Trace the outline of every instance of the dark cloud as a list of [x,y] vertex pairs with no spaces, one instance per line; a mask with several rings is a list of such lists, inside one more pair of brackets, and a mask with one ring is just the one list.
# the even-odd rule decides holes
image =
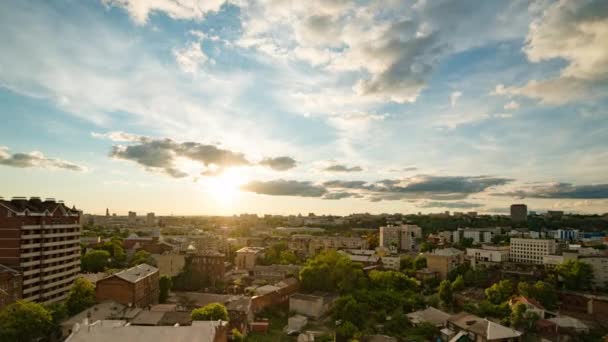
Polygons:
[[312,197],[320,197],[327,193],[327,190],[322,186],[315,185],[311,182],[305,181],[283,180],[273,180],[271,181],[254,181],[244,185],[241,188],[242,190],[255,193],[276,196],[289,196]]
[[323,169],[324,171],[333,172],[359,172],[364,170],[361,167],[357,166],[349,167],[345,165],[339,164],[335,164],[337,165],[332,165],[327,167]]
[[569,183],[553,183],[549,184],[531,185],[527,187],[510,192],[498,193],[492,194],[496,196],[503,196],[521,198],[535,198],[558,199],[604,199],[608,198],[608,184],[584,185],[573,185]]
[[333,193],[328,193],[323,196],[322,199],[331,200],[337,200],[345,198],[360,198],[364,197],[361,194],[349,192],[331,192]]
[[411,198],[424,198],[448,200],[453,200],[465,198],[471,194],[482,192],[491,187],[500,185],[504,185],[512,181],[512,179],[482,176],[417,176],[397,180],[387,179],[378,181],[371,183],[360,181],[330,181],[323,183],[327,188],[348,189],[357,189],[367,192],[375,201],[384,200],[395,200]]
[[293,158],[285,156],[280,157],[272,158],[266,158],[262,160],[259,164],[265,166],[267,166],[274,170],[283,171],[291,169],[296,166],[296,162]]
[[45,157],[43,153],[36,151],[25,153],[18,153],[10,154],[7,147],[0,146],[0,165],[2,165],[20,168],[55,168],[81,172],[82,171],[86,171],[86,167],[81,166],[67,161]]
[[[120,137],[128,135],[130,145],[115,145],[110,152],[110,157],[133,161],[151,171],[159,171],[176,178],[181,178],[190,175],[176,165],[177,158],[183,158],[200,163],[209,169],[203,171],[202,176],[213,176],[221,173],[225,168],[243,166],[249,166],[253,165],[244,154],[220,148],[214,145],[191,142],[176,142],[170,139],[156,139],[140,136],[134,136],[120,132],[97,134],[100,137],[116,138],[120,133]],[[295,166],[295,160],[289,157],[279,157],[275,158],[266,158],[259,164],[277,170],[286,170]]]
[[483,207],[483,204],[461,201],[448,202],[438,201],[434,201],[430,202],[426,202],[417,207],[424,208],[443,208],[464,209],[470,209]]

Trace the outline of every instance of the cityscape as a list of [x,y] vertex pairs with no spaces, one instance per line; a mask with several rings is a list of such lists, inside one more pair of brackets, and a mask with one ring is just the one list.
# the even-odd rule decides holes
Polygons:
[[131,0],[41,1],[0,1],[0,218],[0,342],[231,342],[608,342],[608,1],[602,0]]

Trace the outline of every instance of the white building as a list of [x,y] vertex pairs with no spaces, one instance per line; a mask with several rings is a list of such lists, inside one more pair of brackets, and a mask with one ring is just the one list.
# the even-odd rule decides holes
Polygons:
[[406,225],[394,226],[386,226],[380,227],[379,240],[380,246],[385,248],[410,251],[408,250],[414,250],[417,238],[422,238],[422,230],[420,226],[404,224]]
[[483,245],[482,248],[466,248],[466,257],[474,263],[500,263],[509,261],[509,254],[510,246],[503,246]]
[[401,258],[398,256],[383,256],[385,257],[381,257],[381,261],[384,268],[387,269],[398,271],[400,268],[400,262]]
[[534,264],[543,264],[543,258],[547,255],[552,255],[556,253],[557,245],[554,239],[538,239],[516,238],[511,238],[509,254],[511,262]]
[[579,260],[592,266],[593,272],[593,286],[597,288],[601,288],[603,289],[608,288],[608,257],[604,256],[596,256],[592,257],[584,257]]
[[500,228],[485,228],[481,229],[471,228],[458,228],[457,230],[452,232],[452,242],[457,243],[464,239],[472,239],[475,244],[488,243],[492,242],[492,237],[496,234],[500,234]]

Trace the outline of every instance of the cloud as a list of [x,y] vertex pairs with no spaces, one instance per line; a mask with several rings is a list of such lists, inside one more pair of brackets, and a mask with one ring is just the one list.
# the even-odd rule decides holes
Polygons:
[[503,108],[506,110],[515,110],[519,109],[520,106],[519,103],[513,100],[505,104]]
[[259,165],[267,166],[274,170],[283,171],[291,169],[296,167],[296,162],[293,158],[285,156],[280,157],[272,158],[266,158],[259,162]]
[[112,131],[114,132],[101,133],[91,132],[91,136],[95,138],[101,139],[105,139],[110,140],[116,142],[132,142],[139,141],[143,138],[141,136],[123,132],[119,131]]
[[156,12],[162,12],[174,19],[202,19],[208,12],[217,12],[225,2],[225,0],[206,0],[202,1],[198,0],[123,0],[100,0],[107,6],[113,6],[120,7],[127,11],[130,17],[138,24],[142,25],[146,23],[151,13]]
[[[114,158],[132,161],[142,166],[147,170],[157,172],[162,172],[175,178],[181,178],[192,175],[180,165],[182,161],[198,163],[206,168],[198,173],[205,176],[215,176],[221,174],[225,168],[247,166],[254,166],[243,153],[223,149],[213,145],[194,142],[177,142],[171,139],[156,139],[143,136],[136,136],[120,132],[112,132],[104,134],[97,134],[97,136],[113,139],[129,138],[130,145],[117,145],[113,146],[109,155]],[[276,158],[265,158],[260,164],[276,170],[286,170],[294,166],[296,161],[288,157],[280,157]]]
[[187,46],[181,49],[174,49],[172,51],[177,63],[181,70],[187,73],[197,73],[200,66],[208,62],[215,62],[211,59],[202,51],[200,42],[190,42]]
[[254,181],[246,184],[241,187],[242,190],[259,194],[278,196],[288,196],[311,197],[320,197],[327,193],[327,190],[321,186],[315,185],[311,182],[307,181],[283,180],[273,180],[271,181]]
[[452,108],[454,108],[455,107],[458,100],[462,95],[462,92],[458,91],[457,91],[450,93],[450,103]]
[[430,202],[426,202],[417,207],[424,208],[443,208],[464,209],[470,209],[483,207],[483,204],[461,201],[447,202],[435,201]]
[[8,147],[0,146],[0,165],[2,165],[20,168],[28,168],[63,169],[73,171],[83,172],[87,170],[87,168],[65,160],[49,158],[45,157],[43,153],[38,151],[34,151],[27,153],[18,153],[10,154]]
[[334,164],[336,165],[331,165],[323,169],[323,171],[334,172],[359,172],[364,170],[361,167],[357,166],[349,167],[345,165],[339,164]]
[[557,105],[599,96],[605,96],[608,82],[608,51],[605,47],[605,43],[608,39],[608,5],[605,0],[573,1],[560,0],[551,4],[530,26],[524,51],[529,61],[535,63],[555,59],[560,59],[566,61],[566,65],[560,72],[559,76],[542,80],[531,80],[526,84],[520,87],[506,87],[499,85],[496,90],[495,94],[518,95],[537,99],[546,104]]
[[546,184],[533,184],[510,192],[494,193],[495,196],[502,196],[522,198],[566,199],[604,199],[608,198],[608,184],[580,185],[575,185],[568,183],[550,183]]
[[362,198],[363,196],[359,194],[350,192],[334,192],[332,193],[328,193],[323,196],[322,199],[327,200],[338,200],[346,198]]

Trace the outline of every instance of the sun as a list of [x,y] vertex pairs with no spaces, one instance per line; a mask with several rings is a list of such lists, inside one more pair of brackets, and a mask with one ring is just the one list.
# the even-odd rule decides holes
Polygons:
[[210,194],[217,199],[224,202],[228,202],[237,199],[240,193],[240,188],[246,181],[245,177],[237,169],[230,169],[217,176],[208,178],[206,181],[206,187]]

